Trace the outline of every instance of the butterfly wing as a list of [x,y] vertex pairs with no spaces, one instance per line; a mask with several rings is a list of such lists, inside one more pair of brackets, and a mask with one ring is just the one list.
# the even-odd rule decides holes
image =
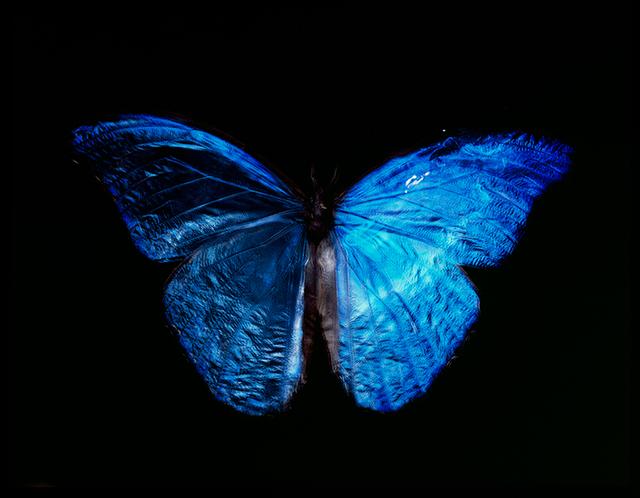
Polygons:
[[454,139],[390,161],[355,185],[345,196],[337,209],[334,236],[339,332],[336,364],[342,381],[361,406],[383,411],[396,409],[428,389],[436,374],[445,364],[477,317],[479,302],[473,287],[460,266],[490,267],[496,265],[513,250],[534,200],[552,182],[559,179],[568,167],[568,148],[520,135],[496,135],[481,138]]
[[93,160],[98,177],[109,188],[138,248],[151,259],[165,261],[187,258],[174,273],[166,288],[165,307],[168,321],[177,331],[182,345],[216,397],[243,412],[258,414],[280,409],[286,404],[301,376],[302,311],[303,274],[307,256],[301,215],[302,207],[284,184],[253,158],[224,140],[180,123],[149,116],[134,116],[115,122],[76,129],[74,144],[77,152]]
[[174,121],[144,115],[128,117],[122,120],[77,128],[73,143],[77,152],[93,161],[97,176],[109,189],[128,227],[134,242],[141,252],[153,260],[166,261],[183,258],[188,255],[210,236],[224,231],[267,221],[299,216],[301,206],[284,183],[273,175],[260,163],[237,147],[215,136]]
[[462,270],[444,259],[439,251],[413,239],[386,232],[364,229],[344,231],[338,227],[335,232],[336,276],[339,324],[338,359],[334,363],[338,368],[338,374],[359,405],[376,410],[387,411],[396,409],[427,389],[433,379],[475,320],[478,312],[478,299],[471,283]]
[[165,303],[167,320],[178,330],[180,342],[217,399],[245,413],[260,414],[280,410],[291,397],[301,376],[302,366],[302,334],[304,271],[307,255],[303,227],[299,224],[268,223],[260,226],[220,236],[202,245],[178,269],[166,288]]

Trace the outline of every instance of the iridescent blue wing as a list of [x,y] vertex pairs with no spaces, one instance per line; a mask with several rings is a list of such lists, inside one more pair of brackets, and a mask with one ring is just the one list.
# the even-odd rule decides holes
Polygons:
[[268,223],[257,227],[220,236],[204,244],[180,266],[167,286],[165,297],[166,317],[179,333],[179,340],[216,398],[245,413],[260,414],[281,410],[291,397],[301,377],[302,365],[302,334],[304,271],[307,257],[303,226],[279,223]]
[[187,256],[212,234],[265,221],[298,216],[301,206],[284,183],[273,175],[260,163],[240,149],[215,136],[171,120],[142,115],[128,117],[120,121],[82,127],[76,130],[73,145],[77,152],[93,161],[98,178],[108,187],[128,227],[134,242],[140,251],[151,259],[162,261],[174,260]]
[[346,230],[337,226],[333,243],[335,253],[339,327],[337,358],[333,362],[339,376],[358,404],[374,410],[387,411],[396,409],[426,390],[475,320],[478,312],[478,299],[471,283],[462,270],[445,259],[439,250],[411,238],[365,228]]
[[337,209],[334,239],[339,322],[339,345],[334,363],[343,382],[361,406],[384,411],[396,409],[427,390],[438,371],[443,367],[477,317],[479,302],[473,286],[459,266],[491,267],[496,265],[513,250],[534,200],[552,182],[559,179],[569,166],[568,148],[517,134],[468,139],[449,139],[442,143],[390,161],[355,185],[345,196]]
[[97,176],[109,188],[138,248],[151,259],[163,261],[187,258],[174,273],[167,286],[165,303],[167,319],[179,334],[180,342],[216,397],[243,412],[257,414],[283,408],[301,376],[301,337],[303,272],[307,256],[302,221],[302,206],[285,185],[252,157],[221,139],[180,123],[148,116],[133,116],[120,121],[79,128],[75,133],[74,146],[79,153],[93,160]]

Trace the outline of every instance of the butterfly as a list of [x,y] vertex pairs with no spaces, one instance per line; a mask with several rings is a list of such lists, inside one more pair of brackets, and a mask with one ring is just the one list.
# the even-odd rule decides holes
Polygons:
[[180,343],[215,397],[241,412],[257,415],[284,410],[304,379],[305,359],[303,324],[306,292],[314,295],[333,369],[358,406],[384,412],[395,410],[425,393],[478,317],[479,297],[462,267],[495,267],[513,251],[535,199],[569,169],[571,148],[555,142],[515,133],[449,138],[440,143],[388,161],[338,197],[325,200],[317,193],[305,200],[276,175],[243,150],[218,137],[178,121],[144,115],[135,115],[74,130],[73,145],[76,153],[92,162],[96,175],[110,191],[137,248],[150,259],[161,262],[181,262],[166,285],[164,301],[166,320],[176,330]]

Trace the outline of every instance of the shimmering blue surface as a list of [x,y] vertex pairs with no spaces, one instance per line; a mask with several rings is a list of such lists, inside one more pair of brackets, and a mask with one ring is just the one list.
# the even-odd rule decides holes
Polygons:
[[143,115],[129,117],[124,120],[83,127],[75,130],[74,147],[78,152],[94,161],[97,176],[109,188],[139,250],[151,259],[164,261],[186,257],[209,237],[222,231],[271,220],[299,218],[302,208],[283,182],[270,173],[265,167],[243,151],[219,138],[174,121]]
[[180,341],[190,358],[217,398],[243,412],[257,414],[279,410],[288,402],[301,376],[302,364],[302,334],[304,271],[307,255],[302,225],[269,223],[251,229],[224,235],[203,245],[181,266],[167,286],[165,300],[167,318],[179,333]]
[[344,384],[361,406],[383,411],[393,410],[427,390],[437,372],[444,366],[477,316],[479,302],[471,284],[458,265],[483,267],[494,266],[513,250],[534,200],[548,184],[560,178],[568,166],[568,150],[561,145],[537,141],[527,136],[502,135],[471,139],[449,139],[443,143],[391,161],[363,179],[348,192],[337,210],[335,236],[339,333],[338,372]]
[[383,411],[395,410],[428,388],[431,382],[475,320],[478,312],[478,298],[471,283],[461,269],[446,260],[439,251],[413,239],[386,232],[365,229],[347,231],[337,228],[335,241],[339,323],[338,372],[347,389],[353,394],[358,404],[367,408]]

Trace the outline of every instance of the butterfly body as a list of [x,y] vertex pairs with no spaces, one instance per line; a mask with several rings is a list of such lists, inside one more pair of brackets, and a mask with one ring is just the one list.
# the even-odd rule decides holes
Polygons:
[[166,319],[178,333],[179,341],[216,398],[247,414],[261,414],[284,409],[305,378],[305,367],[315,338],[313,328],[321,329],[333,369],[358,405],[378,411],[395,410],[426,391],[475,321],[479,311],[479,297],[462,267],[495,267],[514,248],[534,199],[552,182],[560,178],[568,166],[568,149],[559,144],[516,134],[451,139],[385,163],[339,197],[313,177],[312,195],[301,201],[284,182],[248,154],[221,139],[178,122],[149,116],[130,116],[119,121],[76,129],[74,143],[77,152],[93,161],[97,175],[112,194],[138,249],[153,260],[181,262],[165,288]]
[[305,325],[304,329],[305,345],[304,364],[308,365],[313,348],[319,348],[328,355],[327,362],[336,374],[338,370],[338,357],[339,331],[337,311],[337,294],[335,274],[336,267],[335,250],[329,236],[316,241],[311,236],[308,241],[309,247],[309,258],[306,269],[305,306]]

